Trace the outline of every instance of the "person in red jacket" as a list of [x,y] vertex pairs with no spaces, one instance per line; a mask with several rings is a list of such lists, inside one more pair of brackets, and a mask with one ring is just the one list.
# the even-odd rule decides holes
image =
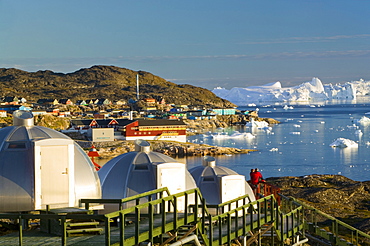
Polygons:
[[255,172],[251,172],[250,174],[251,180],[251,184],[256,185],[261,182],[266,182],[263,179],[262,175],[259,171],[257,167],[254,171]]

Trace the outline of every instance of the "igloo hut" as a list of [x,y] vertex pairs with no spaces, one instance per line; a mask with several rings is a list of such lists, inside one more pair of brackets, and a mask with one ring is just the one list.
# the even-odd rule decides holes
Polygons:
[[84,198],[97,199],[101,198],[101,192],[100,181],[92,163],[85,152],[71,139],[65,135],[49,128],[34,125],[34,119],[31,112],[18,110],[13,113],[13,126],[11,126],[0,129],[0,197],[2,198],[0,204],[0,212],[10,212],[29,211],[45,209],[47,204],[51,208],[74,207],[78,207],[80,199]]
[[[177,162],[175,159],[157,152],[151,151],[149,142],[142,140],[135,140],[135,151],[129,152],[118,156],[107,162],[98,172],[102,186],[102,199],[120,199],[157,189],[167,187],[170,193],[173,194],[194,188],[197,188],[195,182],[187,169],[185,164]],[[106,211],[110,210],[108,205],[105,206]]]
[[204,156],[202,166],[197,166],[190,169],[189,171],[193,177],[202,194],[205,199],[207,204],[212,205],[217,205],[244,195],[247,194],[249,195],[251,201],[256,201],[255,196],[252,189],[246,180],[244,175],[241,175],[230,169],[225,167],[220,166],[216,166],[216,162],[214,157],[208,156]]

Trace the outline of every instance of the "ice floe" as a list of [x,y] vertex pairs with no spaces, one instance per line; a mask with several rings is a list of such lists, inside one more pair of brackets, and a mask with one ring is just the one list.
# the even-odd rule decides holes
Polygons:
[[359,119],[354,119],[353,122],[359,124],[364,124],[362,125],[370,124],[370,118],[369,118],[365,116],[364,116]]
[[234,133],[229,134],[226,132],[219,132],[207,134],[203,134],[204,139],[205,138],[222,139],[242,138],[244,138],[251,139],[256,137],[251,133],[247,132],[241,133],[237,131],[232,132]]
[[348,139],[343,138],[339,138],[329,145],[331,147],[337,147],[341,148],[352,147],[358,147],[358,143],[355,142],[355,141]]
[[269,126],[268,122],[264,121],[255,121],[252,117],[251,121],[246,123],[246,127],[247,126],[251,127],[264,128]]

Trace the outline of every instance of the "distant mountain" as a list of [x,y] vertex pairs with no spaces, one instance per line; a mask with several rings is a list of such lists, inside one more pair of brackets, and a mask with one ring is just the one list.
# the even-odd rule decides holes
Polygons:
[[135,71],[123,68],[112,66],[94,66],[90,68],[82,69],[72,73],[56,73],[46,70],[47,71],[28,72],[12,68],[8,69],[0,68],[0,96],[21,96],[29,100],[34,102],[41,98],[59,99],[66,98],[73,100],[83,99],[106,98],[112,100],[126,99],[124,100],[136,99],[136,75],[139,74],[140,94],[140,98],[152,97],[157,98],[163,97],[167,103],[197,105],[201,105],[213,107],[234,107],[234,104],[217,96],[210,91],[206,89],[186,84],[180,85],[167,81],[162,78],[145,71]]

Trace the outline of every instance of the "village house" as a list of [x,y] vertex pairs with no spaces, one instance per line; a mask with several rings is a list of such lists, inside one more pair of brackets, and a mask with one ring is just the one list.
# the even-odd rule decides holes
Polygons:
[[127,105],[127,101],[123,99],[121,99],[115,102],[113,103],[116,105]]
[[112,104],[111,101],[105,98],[100,98],[102,99],[97,99],[97,101],[95,101],[95,104],[98,105],[108,105]]
[[31,109],[33,108],[22,105],[0,105],[0,110],[3,110],[9,112],[7,113],[11,113],[17,110],[33,110]]
[[56,99],[39,99],[37,102],[38,105],[48,106],[55,105],[56,105],[60,102]]
[[4,97],[2,100],[1,104],[4,105],[17,105],[19,104],[19,100],[18,97],[12,96],[6,96],[8,97]]
[[0,117],[2,118],[7,117],[7,111],[3,110],[0,110]]
[[236,108],[215,108],[211,110],[213,111],[213,112],[218,115],[235,115],[236,113]]
[[47,111],[45,110],[32,110],[32,113],[34,116],[39,115],[43,115],[47,114]]
[[89,104],[84,100],[77,100],[75,104],[77,105],[81,105],[86,106]]
[[59,104],[68,105],[73,105],[73,102],[69,99],[60,99],[59,102]]

